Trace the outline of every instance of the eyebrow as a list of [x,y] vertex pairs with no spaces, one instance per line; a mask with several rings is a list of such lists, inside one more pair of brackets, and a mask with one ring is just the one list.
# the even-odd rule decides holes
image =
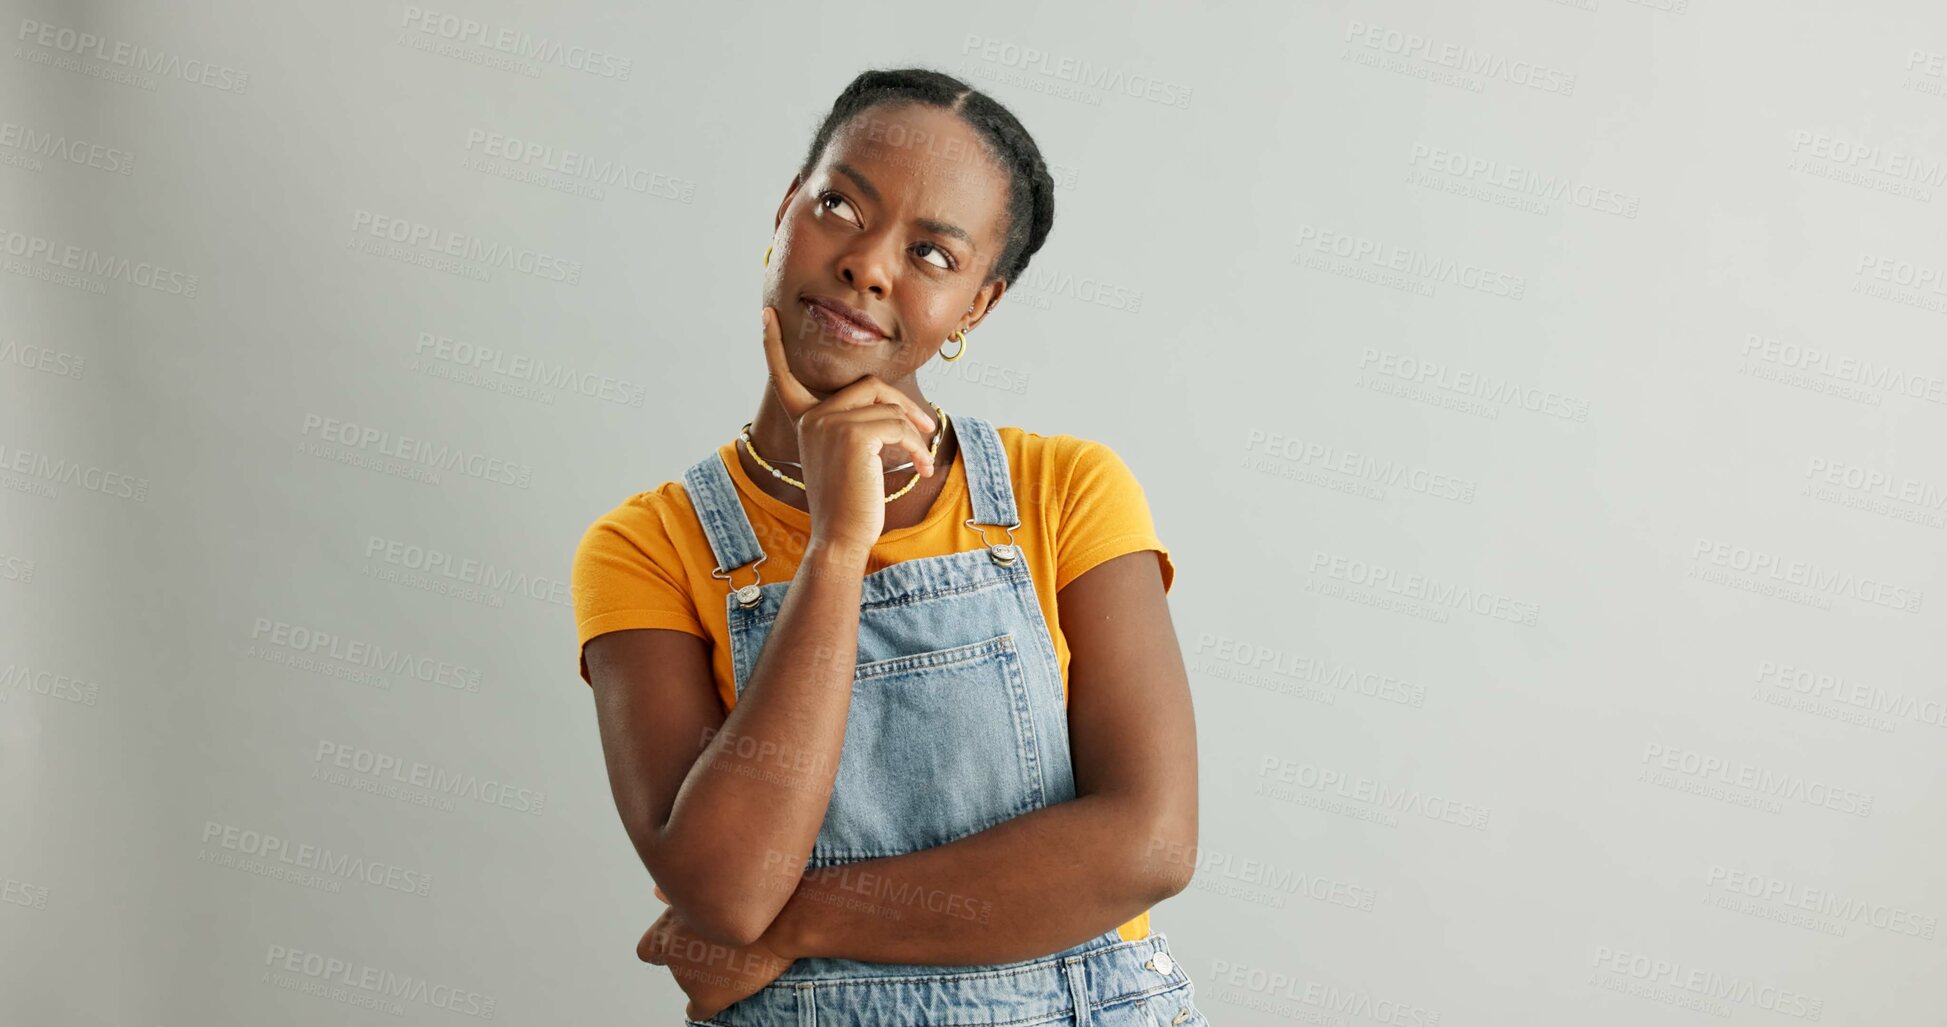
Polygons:
[[[954,224],[930,218],[920,218],[915,220],[919,226],[929,231],[961,240],[972,250],[978,252],[978,245],[968,232]],[[861,172],[849,164],[839,162],[834,165],[834,169],[846,175],[867,198],[875,203],[882,203],[882,198],[879,192]]]

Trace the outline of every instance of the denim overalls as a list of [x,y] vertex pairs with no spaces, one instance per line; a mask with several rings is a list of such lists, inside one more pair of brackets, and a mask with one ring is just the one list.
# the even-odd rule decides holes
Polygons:
[[[1019,520],[1005,452],[994,426],[982,418],[952,417],[972,504],[964,551],[894,563],[863,577],[856,676],[834,789],[807,868],[819,868],[935,847],[1076,795],[1057,655],[1024,558],[1012,539]],[[1041,1024],[1113,1027],[1208,1027],[1193,1000],[1193,982],[1172,957],[1162,933],[1127,942],[1113,929],[1071,948],[1032,960],[980,966],[898,965],[818,957],[797,960],[773,983],[699,1023],[732,1027],[1030,1027]],[[737,695],[741,696],[791,581],[761,581],[764,555],[723,460],[714,452],[685,472],[684,481],[718,564],[713,575],[731,582],[725,599]],[[903,896],[882,893],[861,876],[857,899],[882,910],[890,922],[904,902],[976,916],[981,896]],[[758,581],[738,587],[732,579],[755,564]]]

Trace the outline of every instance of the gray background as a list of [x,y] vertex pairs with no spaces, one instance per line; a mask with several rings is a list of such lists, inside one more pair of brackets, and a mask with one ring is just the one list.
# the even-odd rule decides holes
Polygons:
[[[751,319],[775,206],[830,99],[863,68],[923,64],[958,74],[1014,108],[1058,168],[1058,220],[1049,242],[958,363],[923,380],[946,409],[1109,442],[1140,476],[1181,572],[1171,603],[1193,679],[1201,744],[1202,867],[1192,888],[1154,911],[1214,1024],[1937,1023],[1943,947],[1942,579],[1947,292],[1947,19],[1936,4],[1500,0],[1227,5],[586,5],[487,3],[308,5],[7,4],[0,127],[0,952],[0,1018],[19,1023],[676,1022],[681,993],[632,949],[661,907],[617,822],[575,653],[567,571],[582,528],[626,496],[672,477],[753,414],[764,371]],[[399,259],[367,230],[379,216],[475,237],[539,268]],[[630,169],[607,187],[488,154],[498,136]],[[516,58],[441,31],[439,14],[566,45],[554,58]],[[386,455],[404,437],[464,451],[472,474]],[[369,972],[436,988],[402,1000],[358,983]]]

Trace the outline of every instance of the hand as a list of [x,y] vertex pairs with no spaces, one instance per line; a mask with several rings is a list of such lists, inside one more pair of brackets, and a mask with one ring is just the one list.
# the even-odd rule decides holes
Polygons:
[[857,548],[860,553],[868,552],[883,531],[885,514],[885,476],[881,450],[890,447],[907,450],[922,475],[934,474],[929,436],[938,428],[931,413],[875,375],[865,375],[820,402],[791,372],[783,348],[776,310],[764,307],[764,343],[773,392],[796,428],[814,540]]
[[[648,928],[638,945],[637,954],[644,962],[667,967],[688,997],[685,1014],[689,1020],[702,1020],[759,991],[783,973],[794,960],[782,956],[762,941],[749,946],[734,946],[708,941],[697,936],[672,905]],[[659,900],[668,901],[659,886],[654,889]]]

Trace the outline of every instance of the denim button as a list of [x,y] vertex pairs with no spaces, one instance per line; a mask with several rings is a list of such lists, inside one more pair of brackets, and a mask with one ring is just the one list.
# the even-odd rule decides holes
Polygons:
[[1173,967],[1173,961],[1169,953],[1158,951],[1147,965],[1159,973],[1168,975]]

